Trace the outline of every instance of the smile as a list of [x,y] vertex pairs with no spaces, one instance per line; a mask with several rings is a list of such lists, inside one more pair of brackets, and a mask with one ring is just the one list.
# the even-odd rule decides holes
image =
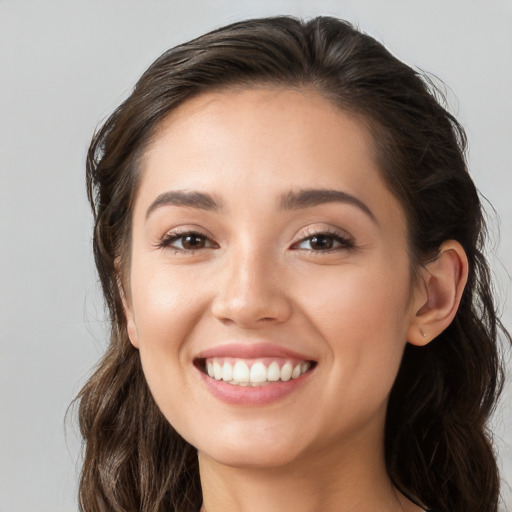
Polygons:
[[281,358],[245,359],[226,358],[217,357],[205,359],[202,365],[204,371],[209,377],[219,381],[223,381],[233,385],[258,387],[272,384],[278,382],[286,382],[292,379],[296,379],[310,370],[312,362],[303,360],[289,360]]
[[318,364],[309,354],[302,354],[279,345],[265,342],[261,343],[229,343],[216,346],[198,353],[193,361],[198,376],[208,391],[215,397],[221,401],[235,406],[261,406],[280,401],[289,395],[298,392],[310,380],[313,373]]

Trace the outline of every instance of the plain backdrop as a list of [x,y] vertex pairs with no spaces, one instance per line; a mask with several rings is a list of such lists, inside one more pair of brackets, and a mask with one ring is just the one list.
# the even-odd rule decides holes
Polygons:
[[[512,217],[512,0],[295,0],[139,1],[121,0],[45,1],[0,0],[0,463],[0,511],[51,512],[77,511],[76,490],[80,444],[73,412],[64,420],[67,408],[106,345],[106,326],[91,254],[91,220],[84,187],[84,162],[87,145],[95,128],[129,92],[137,78],[163,50],[231,21],[274,14],[290,14],[306,17],[323,14],[347,18],[384,43],[397,57],[436,75],[450,86],[448,93],[451,109],[467,129],[470,144],[469,163],[475,180],[483,195],[493,203],[496,214],[489,207],[491,231],[496,241],[501,230],[501,241],[493,244],[491,254],[505,324],[511,329]],[[512,396],[510,385],[493,420],[504,481],[512,483]],[[512,509],[510,493],[505,492],[507,504]]]

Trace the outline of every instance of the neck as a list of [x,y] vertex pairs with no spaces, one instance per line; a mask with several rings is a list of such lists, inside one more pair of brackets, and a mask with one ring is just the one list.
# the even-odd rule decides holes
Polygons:
[[330,449],[322,453],[317,451],[311,456],[305,456],[288,464],[275,467],[256,468],[252,467],[235,467],[223,464],[212,459],[203,453],[199,453],[199,461],[203,494],[203,512],[280,512],[291,509],[295,512],[308,512],[321,510],[327,512],[399,512],[406,510],[397,495],[386,472],[383,450],[372,446],[352,446],[347,450]]

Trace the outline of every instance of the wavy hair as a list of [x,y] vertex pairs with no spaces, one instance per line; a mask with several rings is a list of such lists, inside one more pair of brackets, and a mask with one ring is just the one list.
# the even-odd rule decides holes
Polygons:
[[439,512],[497,512],[499,497],[499,476],[487,423],[502,387],[503,371],[499,353],[499,333],[511,341],[497,316],[493,300],[490,272],[483,254],[485,228],[479,196],[467,170],[465,158],[466,140],[464,130],[444,106],[442,96],[425,76],[392,56],[382,45],[347,22],[326,16],[307,21],[285,16],[244,21],[226,26],[165,52],[144,73],[129,96],[94,135],[87,157],[87,189],[95,220],[93,245],[95,260],[111,321],[111,339],[106,353],[79,395],[79,423],[84,442],[84,456],[78,500],[82,511],[196,512],[202,503],[196,450],[179,436],[157,408],[146,383],[137,350],[129,343],[119,284],[130,263],[131,212],[139,179],[139,162],[159,123],[183,102],[205,91],[258,87],[306,88],[317,92],[343,110],[358,116],[371,130],[381,174],[406,213],[412,274],[436,255],[441,244],[450,238],[462,244],[469,261],[469,277],[455,320],[439,337],[421,349],[408,344],[389,401],[385,433],[386,465],[392,481],[408,496]]

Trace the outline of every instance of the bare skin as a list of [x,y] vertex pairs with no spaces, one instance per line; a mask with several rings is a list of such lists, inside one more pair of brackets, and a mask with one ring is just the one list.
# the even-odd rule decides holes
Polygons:
[[[383,438],[387,401],[407,342],[423,346],[451,323],[468,273],[464,252],[456,242],[446,241],[437,260],[422,270],[421,285],[412,286],[407,248],[406,221],[402,209],[383,181],[371,149],[371,136],[363,125],[315,93],[276,89],[257,89],[204,94],[183,104],[161,125],[143,160],[141,182],[134,207],[131,264],[125,292],[125,309],[131,343],[139,349],[146,378],[160,410],[179,433],[198,449],[204,504],[201,512],[375,512],[415,512],[422,510],[394,489],[385,468]],[[236,399],[248,392],[207,375],[208,350],[223,351],[229,346],[244,351],[249,345],[266,355],[271,346],[311,364],[297,385],[289,384],[288,393],[270,398],[254,387],[259,403]],[[281,365],[288,356],[275,356]]]

